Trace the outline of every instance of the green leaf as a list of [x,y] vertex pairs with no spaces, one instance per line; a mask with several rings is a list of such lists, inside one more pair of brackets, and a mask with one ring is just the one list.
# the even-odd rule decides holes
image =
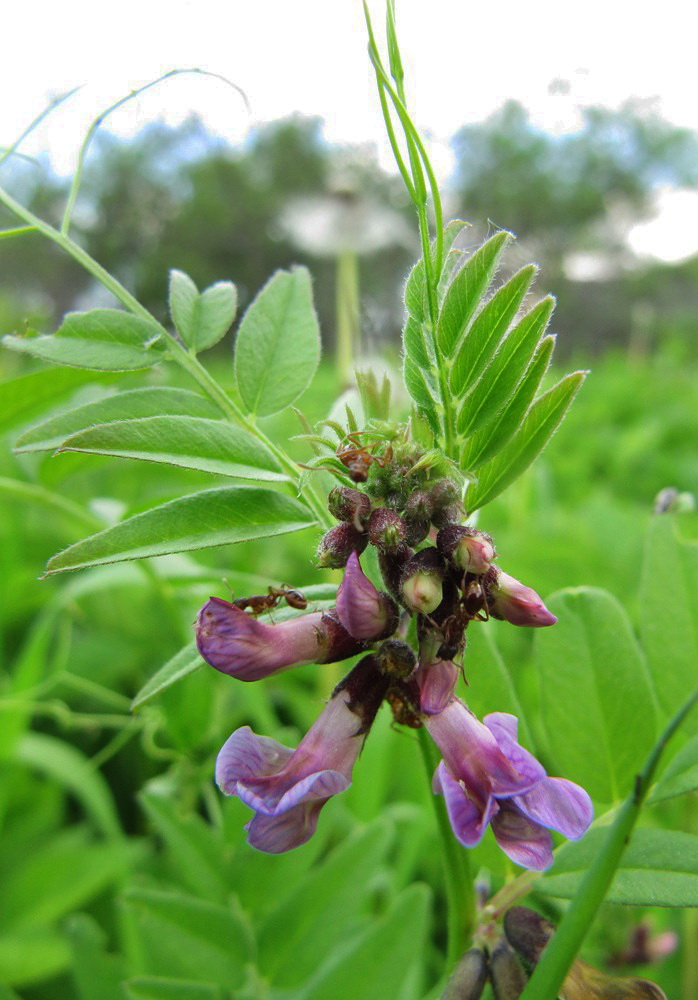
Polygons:
[[123,521],[67,548],[49,560],[45,575],[130,559],[136,559],[233,543],[287,533],[311,526],[314,522],[306,507],[294,499],[269,490],[238,486],[211,489],[174,500]]
[[648,798],[649,803],[659,802],[698,789],[698,736],[694,736],[673,757],[664,771]]
[[128,842],[95,842],[84,827],[70,827],[55,835],[27,853],[20,865],[14,857],[9,864],[0,862],[3,890],[0,905],[0,917],[3,926],[19,930],[47,926],[102,892],[107,886],[127,875],[135,853]]
[[45,928],[32,928],[28,930],[0,933],[0,983],[22,986],[37,982],[55,975],[62,971],[69,965],[70,959],[69,947],[63,935],[51,929]]
[[450,381],[451,390],[456,398],[462,397],[480,376],[491,359],[522,304],[537,272],[536,265],[529,265],[518,272],[505,284],[495,292],[475,318],[454,358]]
[[113,380],[115,376],[87,373],[66,369],[49,369],[3,382],[0,386],[0,429],[4,430],[27,420],[32,413],[44,411],[57,400],[63,398],[78,388],[90,383],[107,383]]
[[464,445],[461,460],[461,468],[472,472],[495,456],[511,439],[518,429],[536,394],[549,365],[556,339],[552,336],[546,336],[539,344],[532,362],[508,403],[500,413],[472,436]]
[[[695,685],[698,660],[698,543],[679,539],[675,516],[662,514],[649,523],[640,585],[638,622],[641,639],[646,650],[650,670],[653,676],[661,709],[667,714],[672,714],[685,698],[685,692]],[[698,730],[698,717],[694,712],[686,724],[686,731],[695,734]],[[669,595],[669,609],[665,610],[664,595]]]
[[105,946],[106,936],[94,919],[85,913],[71,915],[67,922],[66,929],[73,953],[72,973],[77,989],[79,1000],[124,1000],[121,985],[124,973],[122,959],[118,956],[108,954]]
[[162,692],[201,667],[203,662],[198,652],[196,641],[192,641],[160,668],[146,683],[134,698],[131,704],[131,710],[135,711],[151,701]]
[[133,915],[142,939],[146,974],[155,976],[180,977],[213,984],[225,983],[228,988],[240,987],[245,977],[247,964],[252,960],[252,942],[247,924],[234,902],[223,906],[181,893],[141,888],[129,888],[124,895],[126,906]]
[[270,451],[251,434],[224,421],[197,417],[168,415],[109,422],[92,427],[66,438],[59,451],[74,451],[162,463],[237,478],[272,481],[289,481]]
[[418,884],[409,887],[394,901],[385,916],[375,922],[357,938],[332,952],[306,986],[293,996],[295,1000],[378,1000],[402,996],[404,991],[416,978],[418,982],[422,979],[428,940],[430,893],[426,886]]
[[24,734],[17,745],[16,757],[19,762],[58,782],[77,799],[98,830],[108,838],[119,839],[122,835],[121,829],[111,790],[102,773],[94,768],[87,757],[79,750],[63,740],[47,734],[30,731]]
[[33,483],[23,482],[19,480],[4,477],[0,477],[0,492],[19,503],[26,504],[32,504],[46,508],[54,516],[58,514],[69,518],[77,522],[83,527],[94,528],[97,520],[95,516],[86,511],[75,503],[62,495]]
[[458,433],[465,437],[471,435],[494,417],[512,397],[517,385],[534,357],[555,305],[553,297],[547,297],[531,309],[509,333],[479,380],[465,397],[457,419]]
[[420,369],[411,358],[405,355],[403,371],[405,384],[420,413],[426,418],[434,434],[438,434],[440,428],[437,405],[427,382],[427,375],[428,369]]
[[492,500],[524,472],[543,449],[560,423],[586,376],[586,372],[580,371],[565,376],[552,388],[545,393],[533,404],[520,428],[506,446],[490,461],[481,468],[478,479],[472,486],[466,498],[466,504],[469,515]]
[[289,271],[278,271],[264,287],[246,311],[239,329],[235,346],[235,370],[240,394],[250,412],[262,416],[278,412],[291,403],[310,385],[319,361],[320,351],[320,335],[312,297],[311,278],[306,268],[297,267]]
[[[606,898],[607,902],[643,906],[698,907],[698,836],[677,831],[640,828],[634,832]],[[607,829],[596,829],[589,832],[580,842],[567,844],[556,853],[554,867],[536,885],[536,889],[555,897],[570,898],[598,854],[606,834]]]
[[18,452],[44,451],[57,449],[66,438],[89,427],[114,421],[167,415],[192,417],[215,418],[219,412],[215,406],[197,393],[182,389],[153,387],[123,391],[77,407],[51,417],[23,433],[15,444],[14,450]]
[[[259,929],[259,968],[278,986],[292,986],[301,984],[317,966],[317,955],[330,953],[341,946],[346,932],[358,928],[361,915],[365,913],[371,880],[384,858],[390,842],[392,830],[387,823],[379,821],[343,841],[323,863],[308,874],[298,889],[280,903]],[[305,942],[312,942],[312,949],[303,946]]]
[[164,350],[160,337],[162,332],[155,322],[149,322],[124,311],[112,309],[99,309],[88,312],[68,313],[56,334],[20,337],[12,335],[4,337],[2,341],[6,347],[35,356],[49,362],[85,369],[104,371],[129,371],[147,368],[163,360]]
[[502,231],[495,234],[478,249],[463,266],[453,279],[445,296],[439,315],[436,340],[439,347],[446,357],[452,357],[457,351],[466,329],[489,286],[496,271],[500,257],[506,245],[513,238],[510,233]]
[[217,831],[210,827],[196,814],[182,815],[171,799],[150,790],[139,794],[139,800],[153,825],[168,847],[171,856],[172,866],[181,880],[192,893],[216,903],[225,903],[228,898],[230,889],[224,876],[227,848],[224,850]]
[[[643,657],[626,612],[613,596],[603,590],[580,588],[561,592],[550,599],[548,606],[559,619],[556,625],[536,635],[534,657],[540,680],[540,710],[556,772],[582,785],[592,797],[606,803],[616,802],[626,794],[641,763],[653,745],[657,726],[655,696]],[[569,738],[570,731],[577,735],[573,740]]]
[[140,976],[129,980],[124,984],[128,1000],[225,1000],[225,996],[217,986],[209,983],[194,981],[186,979],[174,979],[163,977]]
[[184,342],[196,353],[211,347],[223,338],[232,325],[237,310],[237,293],[234,285],[227,281],[217,282],[200,294],[191,278],[183,272],[173,269],[170,273],[169,301],[171,314],[175,325]]

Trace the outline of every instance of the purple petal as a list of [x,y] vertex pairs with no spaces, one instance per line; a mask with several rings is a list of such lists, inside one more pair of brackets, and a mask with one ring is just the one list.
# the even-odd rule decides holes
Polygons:
[[343,579],[338,589],[336,610],[341,623],[350,635],[358,639],[374,640],[392,634],[398,623],[398,613],[393,601],[384,594],[380,593],[362,571],[357,553],[353,551],[348,560]]
[[[519,774],[520,786],[517,790],[517,794],[525,791],[526,787],[531,788],[539,782],[546,778],[545,770],[535,757],[518,744],[516,737],[518,726],[518,721],[515,716],[504,713],[493,713],[485,717],[484,723],[495,738],[499,749]],[[501,795],[509,794],[497,787],[494,794]]]
[[512,807],[508,800],[502,803],[499,812],[492,818],[492,830],[500,847],[509,858],[517,864],[531,871],[543,871],[550,867],[553,861],[552,848],[552,839],[548,831]]
[[419,669],[416,677],[420,690],[420,710],[427,715],[435,715],[443,711],[451,701],[460,671],[458,667],[451,661],[439,661]]
[[433,783],[434,792],[443,794],[450,823],[455,836],[463,846],[472,847],[480,843],[487,825],[497,806],[494,800],[489,798],[481,809],[467,794],[461,783],[451,775],[445,763],[441,761],[435,773]]
[[346,790],[351,784],[350,779],[337,771],[327,770],[309,775],[297,781],[290,775],[269,780],[267,787],[256,790],[238,781],[237,792],[239,799],[257,812],[267,815],[278,815],[304,804],[319,800],[323,801]]
[[218,754],[215,773],[216,783],[227,794],[237,794],[237,781],[246,782],[256,781],[278,773],[290,759],[294,751],[269,738],[257,736],[249,727],[242,727],[234,732],[228,739]]
[[244,827],[248,831],[247,843],[258,850],[272,854],[280,854],[298,847],[307,842],[315,833],[318,817],[323,801],[300,806],[291,811],[273,816],[258,814]]
[[570,781],[558,778],[546,778],[531,790],[513,800],[520,810],[532,820],[550,829],[556,830],[568,839],[577,840],[585,833],[593,819],[593,807],[589,796],[581,787]]

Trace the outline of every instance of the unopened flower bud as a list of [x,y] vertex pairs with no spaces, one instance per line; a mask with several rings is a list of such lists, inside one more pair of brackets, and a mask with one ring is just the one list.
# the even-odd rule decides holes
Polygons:
[[441,996],[441,1000],[478,1000],[481,996],[488,977],[488,966],[487,959],[483,951],[477,947],[466,952],[458,962]]
[[367,523],[371,510],[371,504],[369,498],[365,493],[346,487],[339,486],[332,489],[328,496],[328,510],[338,520],[352,523],[359,530]]
[[465,512],[463,505],[459,500],[445,506],[438,510],[435,510],[432,516],[432,523],[438,528],[442,528],[452,524],[458,524],[462,521]]
[[490,976],[495,1000],[518,1000],[526,985],[527,980],[523,968],[516,955],[505,939],[496,946],[490,957]]
[[352,552],[348,560],[344,576],[337,593],[337,613],[342,623],[349,633],[357,638],[375,641],[393,635],[399,622],[399,611],[397,605],[388,595],[377,590],[363,572],[356,552]]
[[412,548],[404,543],[394,549],[378,550],[378,561],[384,582],[390,594],[397,600],[401,600],[401,593],[400,589],[404,566],[413,554]]
[[529,627],[543,627],[555,624],[558,620],[545,606],[539,595],[533,590],[495,567],[491,567],[485,579],[485,585],[489,598],[488,602],[490,613],[515,625]]
[[440,552],[457,567],[467,572],[475,574],[483,574],[488,570],[496,555],[494,545],[490,536],[471,527],[457,524],[451,524],[440,529],[437,536],[436,543]]
[[537,912],[526,907],[511,907],[505,915],[503,922],[504,932],[509,943],[528,965],[534,967],[537,963],[543,950],[554,933],[556,927]]
[[410,495],[406,502],[403,514],[406,528],[406,543],[414,547],[426,538],[430,529],[433,506],[430,494],[425,490],[417,490]]
[[368,522],[368,534],[370,543],[382,550],[394,550],[404,542],[406,533],[404,520],[395,511],[384,507],[373,510]]
[[376,659],[382,672],[390,676],[403,680],[408,679],[415,671],[417,660],[415,653],[407,643],[396,639],[387,639],[380,647],[375,654]]
[[345,566],[352,552],[361,553],[369,543],[367,534],[356,529],[353,524],[342,522],[327,532],[320,541],[317,552],[317,560],[320,568],[341,568]]
[[408,609],[418,613],[429,614],[437,608],[443,599],[443,588],[444,566],[442,557],[434,547],[428,547],[413,555],[404,566],[401,584],[401,593],[403,602]]

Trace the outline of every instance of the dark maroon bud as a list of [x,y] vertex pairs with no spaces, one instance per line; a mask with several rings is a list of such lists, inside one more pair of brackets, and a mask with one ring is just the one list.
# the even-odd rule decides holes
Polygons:
[[416,654],[407,643],[396,639],[389,639],[382,643],[375,655],[380,668],[385,674],[404,680],[408,679],[415,672],[417,661]]
[[554,933],[555,927],[538,913],[526,907],[511,907],[504,916],[503,925],[505,934],[508,941],[515,950],[529,966],[534,967],[537,963],[543,950]]
[[368,540],[367,534],[358,530],[351,524],[347,522],[342,522],[326,533],[320,541],[317,552],[318,565],[322,568],[341,568],[345,566],[351,553],[355,551],[360,554],[366,547]]
[[452,480],[446,479],[441,479],[434,483],[429,491],[432,507],[432,512],[440,510],[452,503],[457,502],[460,498],[458,486]]
[[409,518],[421,521],[425,520],[430,522],[434,507],[432,495],[427,490],[416,490],[410,495],[405,504],[404,511],[405,516]]
[[490,978],[493,990],[494,1000],[518,1000],[526,985],[527,979],[523,968],[516,955],[506,940],[501,940],[490,956]]
[[404,542],[406,533],[405,524],[402,518],[393,510],[384,507],[373,510],[368,522],[368,534],[370,543],[382,550],[393,550],[397,548]]
[[338,520],[352,523],[358,530],[367,523],[371,510],[371,503],[367,495],[351,488],[338,486],[332,489],[328,496],[328,510]]
[[487,959],[483,951],[478,948],[473,948],[463,955],[456,966],[439,1000],[478,1000],[481,996],[488,977],[488,966]]
[[435,511],[432,516],[432,522],[436,528],[443,528],[452,524],[459,524],[462,520],[465,513],[463,505],[460,501],[455,501]]
[[438,549],[448,560],[461,570],[479,575],[487,572],[496,554],[492,538],[486,534],[468,526],[456,524],[451,524],[440,529],[437,536],[436,543]]
[[394,550],[378,550],[378,560],[383,580],[389,593],[396,599],[401,601],[401,593],[400,589],[404,566],[413,555],[413,551],[407,544],[403,543]]
[[440,605],[443,599],[443,582],[445,570],[445,561],[435,547],[428,547],[413,555],[404,566],[400,587],[401,599],[408,609],[417,613],[430,614]]

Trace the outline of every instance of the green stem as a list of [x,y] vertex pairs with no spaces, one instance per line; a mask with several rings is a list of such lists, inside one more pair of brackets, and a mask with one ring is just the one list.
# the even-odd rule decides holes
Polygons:
[[[475,925],[476,915],[474,884],[470,872],[469,860],[466,850],[457,843],[452,831],[442,796],[431,795],[441,839],[444,882],[448,910],[447,917],[448,938],[447,967],[452,969],[468,946]],[[426,730],[423,726],[418,730],[420,747],[430,790],[433,775],[438,762],[438,754]]]
[[609,830],[602,848],[588,872],[581,882],[554,936],[545,950],[520,1000],[555,1000],[588,929],[609,888],[629,840],[662,753],[667,743],[698,699],[697,689],[670,722],[652,751],[642,772],[636,777],[634,789],[622,805],[615,820]]

